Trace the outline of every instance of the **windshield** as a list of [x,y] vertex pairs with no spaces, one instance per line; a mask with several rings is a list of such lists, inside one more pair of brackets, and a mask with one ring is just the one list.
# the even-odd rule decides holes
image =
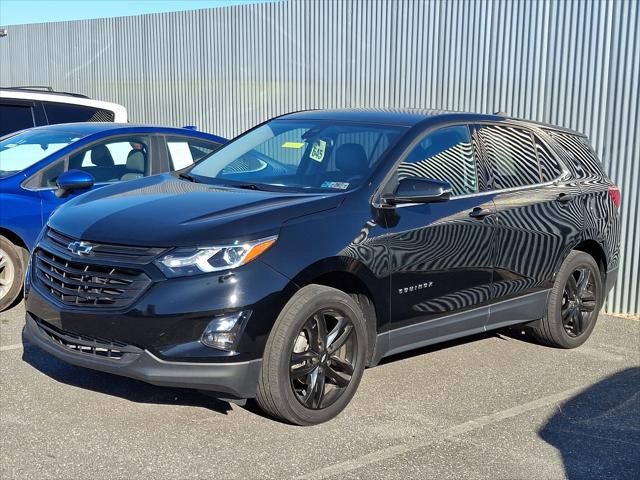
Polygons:
[[0,140],[0,177],[6,176],[25,169],[57,151],[63,148],[79,139],[81,135],[71,132],[54,132],[38,130],[28,130],[21,133]]
[[193,167],[188,174],[196,181],[237,185],[247,188],[340,191],[355,188],[368,176],[386,150],[406,131],[406,127],[344,123],[280,120],[274,120],[240,137],[214,153]]

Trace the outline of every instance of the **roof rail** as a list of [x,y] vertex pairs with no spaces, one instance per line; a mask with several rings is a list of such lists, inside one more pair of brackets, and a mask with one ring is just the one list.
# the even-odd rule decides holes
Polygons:
[[2,87],[5,88],[19,90],[42,90],[50,92],[54,92],[53,88],[50,86],[33,86],[29,85],[27,86],[22,86]]
[[55,91],[51,86],[19,86],[1,87],[0,85],[0,90],[19,91],[30,92],[61,95],[88,99],[89,97],[85,95],[76,93],[64,92]]

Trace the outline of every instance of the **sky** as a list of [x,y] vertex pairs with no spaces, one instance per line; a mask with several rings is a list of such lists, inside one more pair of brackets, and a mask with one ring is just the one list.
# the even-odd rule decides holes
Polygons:
[[250,3],[260,3],[273,0],[0,0],[0,26],[73,20],[111,17],[137,15],[151,13],[166,12],[238,5]]

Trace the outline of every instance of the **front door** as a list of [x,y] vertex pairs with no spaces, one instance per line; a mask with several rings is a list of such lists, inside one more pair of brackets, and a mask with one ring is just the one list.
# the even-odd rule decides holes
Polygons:
[[57,178],[63,173],[71,169],[82,170],[92,175],[95,181],[94,188],[111,183],[145,177],[150,172],[151,144],[151,137],[143,135],[132,135],[128,136],[112,138],[93,144],[50,165],[41,172],[37,180],[42,199],[43,220],[45,224],[49,217],[56,208],[75,196],[86,191],[74,192],[64,198],[58,198],[55,194]]
[[486,188],[486,172],[477,165],[468,127],[464,125],[454,125],[441,128],[426,135],[399,164],[395,173],[397,179],[413,176],[446,181],[452,185],[453,195],[449,202],[403,205],[385,212],[391,271],[391,310],[390,353],[400,351],[457,336],[464,332],[482,331],[488,316],[488,303],[491,299],[492,263],[495,229],[495,208],[490,196],[482,193]]

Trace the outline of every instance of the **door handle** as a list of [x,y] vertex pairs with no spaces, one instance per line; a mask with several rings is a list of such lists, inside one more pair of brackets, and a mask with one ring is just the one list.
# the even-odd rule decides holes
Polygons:
[[556,198],[557,201],[561,203],[566,203],[571,202],[574,198],[574,194],[560,193]]
[[493,214],[494,213],[491,209],[487,208],[479,207],[475,207],[470,211],[469,216],[473,218],[480,219]]

